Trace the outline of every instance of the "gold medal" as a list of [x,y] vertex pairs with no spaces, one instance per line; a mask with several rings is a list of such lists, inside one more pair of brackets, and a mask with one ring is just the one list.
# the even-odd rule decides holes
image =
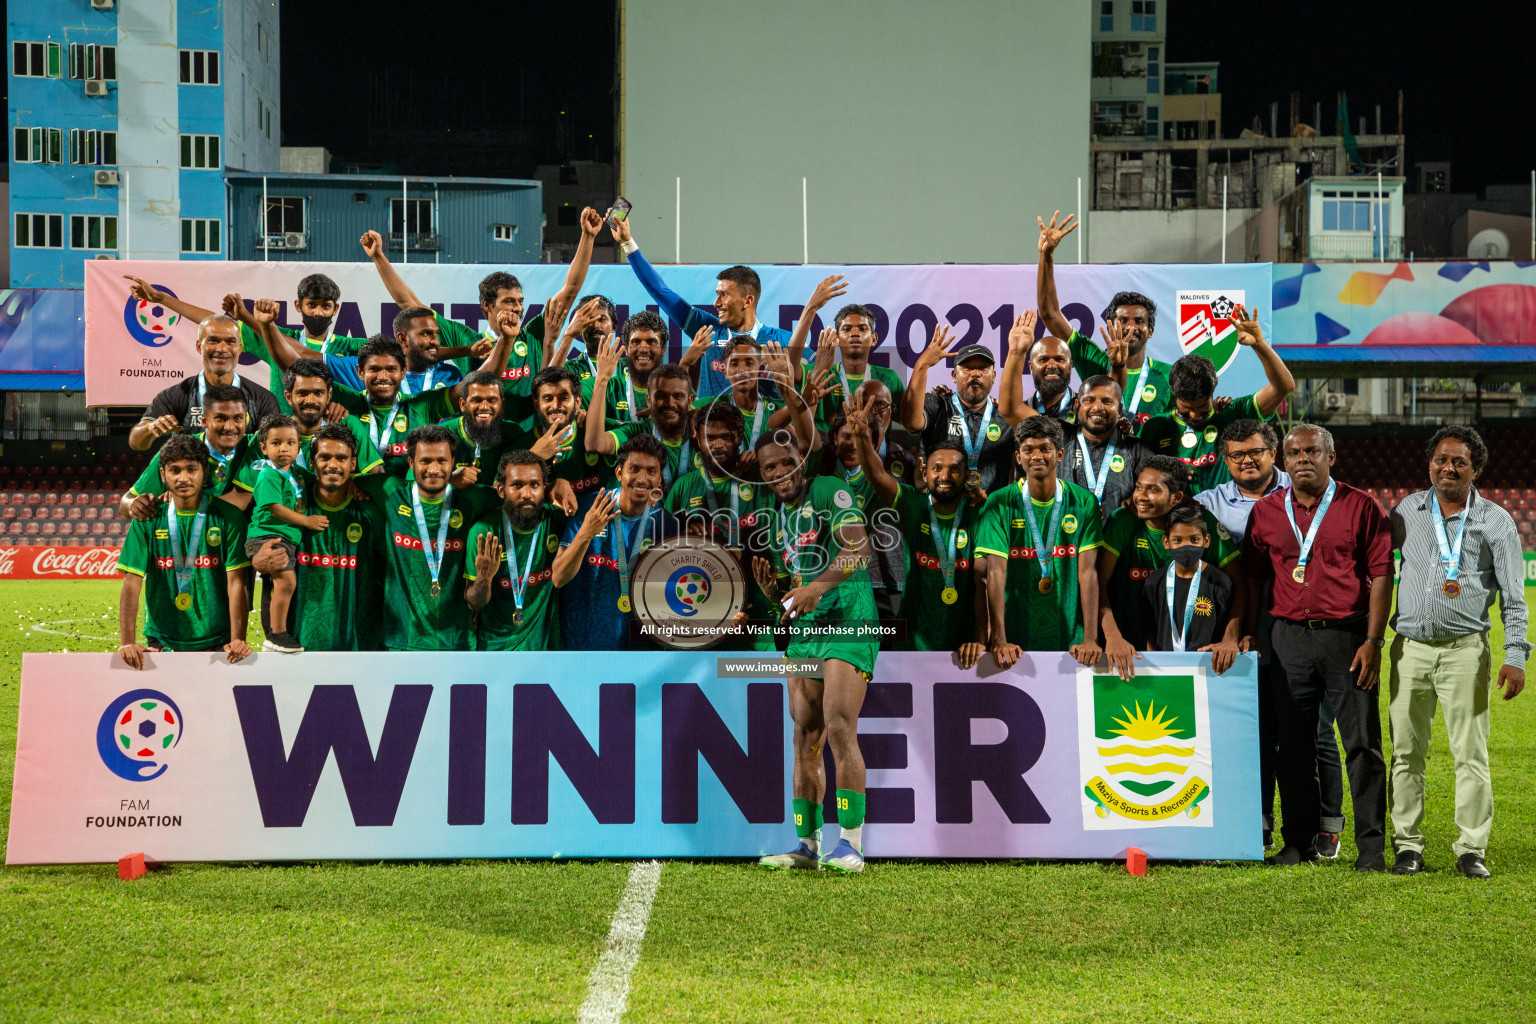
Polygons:
[[617,600],[617,606],[620,612],[627,614],[632,610],[632,603],[628,595],[621,595]]
[[1448,597],[1454,598],[1461,593],[1461,585],[1457,581],[1447,579],[1442,586],[1443,593]]
[[958,592],[956,588],[952,587],[946,587],[941,594],[941,598],[945,604],[952,605],[956,603],[958,599]]
[[803,586],[803,576],[799,573],[794,573],[791,578],[794,587],[798,588]]
[[441,592],[441,586],[439,582],[434,580],[431,585],[430,590],[430,594],[433,599],[437,599]]
[[1039,591],[1043,594],[1050,594],[1054,588],[1054,584],[1051,577],[1045,576],[1040,579],[1038,585]]
[[185,611],[189,609],[193,602],[190,593],[179,593],[175,599],[175,606],[178,610]]
[[1196,446],[1198,442],[1198,436],[1191,430],[1187,430],[1181,437],[1182,447],[1188,448]]
[[1305,583],[1305,567],[1299,564],[1293,569],[1292,576],[1293,580],[1298,583]]
[[973,470],[969,473],[967,482],[969,487],[979,487],[981,482],[981,476],[980,472],[976,470]]
[[514,626],[519,627],[523,624],[523,620],[524,616],[522,611],[520,610],[514,612],[513,620]]

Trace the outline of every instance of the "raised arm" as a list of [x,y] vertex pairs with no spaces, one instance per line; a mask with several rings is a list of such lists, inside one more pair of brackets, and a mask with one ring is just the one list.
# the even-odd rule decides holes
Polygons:
[[239,293],[232,293],[224,297],[224,310],[232,316],[251,327],[268,345],[268,350],[280,371],[285,371],[298,359],[313,358],[315,354],[297,341],[276,330],[274,326],[278,303],[271,299],[258,299],[248,311]]
[[999,384],[998,412],[1010,426],[1016,426],[1028,417],[1039,414],[1024,399],[1022,382],[1029,349],[1034,339],[1035,315],[1034,310],[1028,310],[1016,317],[1009,335],[1009,348]]
[[1254,310],[1251,317],[1244,306],[1239,305],[1235,313],[1239,344],[1252,348],[1263,367],[1268,383],[1255,394],[1254,399],[1260,413],[1266,418],[1274,414],[1280,403],[1291,394],[1295,386],[1294,378],[1280,357],[1263,337],[1258,320],[1258,309]]
[[465,589],[465,601],[472,612],[479,612],[488,605],[492,594],[493,581],[502,561],[502,546],[493,529],[478,534],[474,555],[475,578]]
[[193,304],[154,287],[141,278],[131,275],[123,275],[125,279],[131,281],[130,292],[137,299],[165,306],[183,318],[195,323],[199,323],[211,315],[213,311]]
[[1036,218],[1040,229],[1039,242],[1039,258],[1037,268],[1037,303],[1039,315],[1052,335],[1065,340],[1072,336],[1073,328],[1061,311],[1054,275],[1054,251],[1065,237],[1079,226],[1071,213],[1058,225],[1059,210],[1054,213],[1049,226],[1040,218]]
[[854,437],[857,454],[865,475],[887,507],[895,504],[900,491],[899,483],[889,472],[874,446],[868,420],[867,401],[860,403],[855,395],[846,398],[844,405],[847,424]]
[[[783,421],[787,421],[795,434],[798,446],[802,452],[814,451],[817,446],[813,407],[795,387],[784,382],[790,379],[796,364],[784,347],[773,341],[765,341],[764,346],[765,362],[769,378],[779,385],[785,399],[785,406],[769,419],[768,425],[773,428],[780,412],[784,413]],[[759,402],[766,400],[759,394]]]
[[568,309],[579,295],[589,268],[596,238],[604,219],[590,206],[581,211],[580,222],[582,233],[576,253],[569,267],[562,287],[551,302],[559,301],[562,308]]
[[612,434],[606,430],[606,400],[610,382],[625,349],[616,336],[611,333],[600,342],[595,366],[593,395],[586,416],[584,442],[587,451],[607,455],[616,454],[618,446]]
[[381,281],[392,299],[400,308],[420,307],[424,305],[411,288],[403,281],[387,256],[380,233],[370,229],[361,236],[360,243],[365,253],[373,263]]
[[803,351],[816,316],[831,300],[845,294],[848,288],[843,275],[832,275],[819,282],[808,300],[792,333],[787,349],[795,375],[794,385],[798,387],[803,373]]
[[666,314],[682,327],[686,328],[689,315],[695,312],[713,327],[720,322],[714,315],[701,310],[697,310],[669,287],[642,254],[633,238],[628,220],[620,221],[609,219],[608,223],[612,236],[623,252],[641,284]]
[[926,416],[924,408],[929,370],[956,354],[958,348],[950,348],[951,336],[947,325],[939,324],[935,328],[929,344],[919,356],[911,371],[902,399],[900,413],[902,422],[909,432],[916,434],[922,432],[926,426]]

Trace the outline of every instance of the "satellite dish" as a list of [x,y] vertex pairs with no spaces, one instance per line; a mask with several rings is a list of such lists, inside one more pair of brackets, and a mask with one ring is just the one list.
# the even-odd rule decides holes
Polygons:
[[1487,228],[1478,232],[1468,243],[1467,254],[1469,258],[1480,260],[1500,260],[1509,258],[1510,243],[1506,234],[1501,230],[1494,228]]

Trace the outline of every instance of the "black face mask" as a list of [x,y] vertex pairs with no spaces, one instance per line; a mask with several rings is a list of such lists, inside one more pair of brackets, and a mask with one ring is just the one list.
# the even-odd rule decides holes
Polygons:
[[310,337],[323,338],[328,337],[330,328],[335,316],[325,317],[304,314],[300,317]]
[[1170,550],[1173,561],[1186,568],[1191,568],[1198,564],[1203,558],[1206,550],[1202,547],[1191,545],[1184,545]]

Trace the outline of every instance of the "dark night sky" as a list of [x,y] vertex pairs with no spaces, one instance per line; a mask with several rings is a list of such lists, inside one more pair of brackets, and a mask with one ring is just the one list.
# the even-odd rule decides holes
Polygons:
[[[283,124],[286,145],[323,145],[347,160],[410,172],[524,176],[537,164],[562,158],[613,158],[614,0],[476,2],[448,0],[390,6],[371,0],[305,0],[282,4]],[[1301,91],[1302,120],[1311,121],[1314,100],[1323,102],[1324,133],[1332,132],[1335,93],[1346,89],[1354,118],[1382,104],[1384,128],[1395,128],[1397,89],[1404,90],[1408,161],[1452,159],[1454,188],[1464,192],[1491,183],[1523,182],[1536,162],[1525,115],[1532,94],[1528,45],[1536,19],[1528,6],[1510,3],[1416,5],[1291,2],[1284,4],[1166,1],[1170,60],[1219,59],[1226,134],[1234,134],[1277,100],[1284,125],[1292,89]]]

